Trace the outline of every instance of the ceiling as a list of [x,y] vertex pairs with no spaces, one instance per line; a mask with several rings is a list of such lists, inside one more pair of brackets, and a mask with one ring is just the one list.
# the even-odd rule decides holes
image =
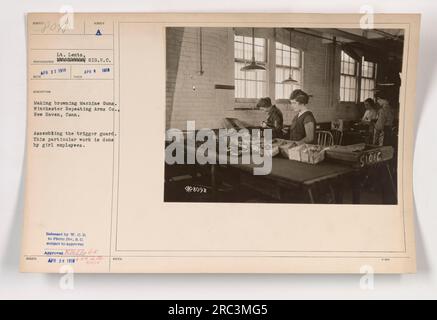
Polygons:
[[402,58],[403,47],[404,43],[404,29],[375,29],[327,28],[294,28],[292,29],[287,29],[300,33],[321,38],[326,43],[330,43],[334,42],[354,47],[358,49],[371,51],[375,54],[379,54],[398,58]]

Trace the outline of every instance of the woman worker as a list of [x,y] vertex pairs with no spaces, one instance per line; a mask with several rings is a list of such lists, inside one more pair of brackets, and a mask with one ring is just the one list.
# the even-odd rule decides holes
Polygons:
[[368,124],[371,122],[376,120],[377,118],[377,112],[375,103],[373,99],[372,98],[368,98],[364,101],[364,105],[366,110],[361,121]]
[[389,146],[393,144],[392,137],[392,128],[394,120],[394,117],[392,109],[389,103],[388,98],[386,94],[382,92],[379,92],[375,95],[378,106],[379,106],[378,115],[375,125],[375,140],[373,144],[383,146]]
[[377,107],[376,104],[372,98],[368,98],[364,101],[364,105],[366,110],[359,124],[364,125],[368,125],[368,129],[369,135],[366,139],[366,143],[370,144],[374,144],[375,136],[375,130],[374,126],[376,121],[378,117]]
[[290,128],[290,132],[289,139],[296,142],[299,144],[307,143],[305,144],[316,144],[316,121],[313,114],[306,106],[309,101],[309,95],[300,89],[295,89],[291,94],[290,99],[292,108],[297,114],[292,121]]
[[281,111],[274,105],[273,106],[270,97],[266,97],[260,99],[256,107],[263,110],[267,113],[267,119],[261,123],[263,128],[267,128],[272,129],[272,138],[282,138],[283,134],[282,130],[283,128],[283,115]]

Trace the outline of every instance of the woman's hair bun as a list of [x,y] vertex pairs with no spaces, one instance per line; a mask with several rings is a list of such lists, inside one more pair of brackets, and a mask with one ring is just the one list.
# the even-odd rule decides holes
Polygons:
[[300,89],[297,89],[293,91],[290,96],[290,100],[294,100],[301,104],[305,104],[304,105],[308,104],[310,96],[307,93]]

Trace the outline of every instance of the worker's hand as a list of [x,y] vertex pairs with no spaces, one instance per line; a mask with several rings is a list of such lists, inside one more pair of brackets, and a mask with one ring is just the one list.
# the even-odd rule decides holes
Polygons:
[[264,120],[261,124],[261,125],[263,128],[267,128],[267,124]]

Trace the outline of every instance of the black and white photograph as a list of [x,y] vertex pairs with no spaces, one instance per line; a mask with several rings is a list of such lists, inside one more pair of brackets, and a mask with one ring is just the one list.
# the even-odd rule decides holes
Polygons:
[[437,2],[404,0],[335,1],[309,0],[300,2],[248,0],[221,2],[195,0],[154,2],[77,0],[70,4],[41,0],[37,4],[19,0],[6,3],[0,13],[6,47],[2,51],[3,66],[0,81],[4,89],[0,126],[3,142],[0,152],[1,167],[0,300],[35,299],[51,300],[129,299],[158,301],[145,311],[160,319],[173,317],[210,318],[278,318],[283,310],[290,315],[290,300],[428,299],[437,296],[435,205],[436,140],[437,54],[435,22]]
[[404,29],[369,29],[331,28],[259,27],[166,27],[166,124],[164,201],[171,202],[349,204],[393,205],[398,203],[398,134],[404,125],[399,122],[404,48]]

